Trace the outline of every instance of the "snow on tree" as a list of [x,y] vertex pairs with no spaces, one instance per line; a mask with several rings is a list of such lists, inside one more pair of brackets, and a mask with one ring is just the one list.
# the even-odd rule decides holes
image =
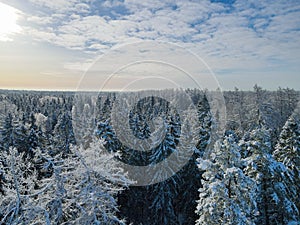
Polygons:
[[300,181],[300,127],[299,123],[294,116],[291,116],[287,121],[283,128],[274,152],[274,157],[275,157],[277,161],[281,162],[287,167],[294,177],[296,179],[298,179],[298,184]]
[[280,121],[278,129],[279,128],[281,128],[285,123],[288,119],[292,113],[299,101],[299,92],[289,88],[283,88],[279,87],[276,92],[273,93],[274,103],[274,108],[277,112],[279,114],[279,118],[276,118]]
[[0,151],[0,156],[1,160],[0,167],[1,186],[0,197],[0,224],[70,224],[124,224],[123,220],[117,218],[116,214],[118,210],[116,198],[117,193],[121,191],[130,183],[124,174],[122,170],[113,160],[114,156],[106,152],[103,147],[103,143],[96,140],[93,141],[89,149],[84,150],[73,147],[69,148],[76,153],[63,157],[63,152],[52,156],[45,150],[35,149],[34,157],[30,159],[25,157],[24,152],[20,153],[16,148],[9,148],[9,151]]
[[[151,170],[151,165],[155,165],[159,160],[163,159],[164,167],[150,174],[152,175],[154,180],[161,180],[161,182],[150,186],[148,191],[150,198],[150,206],[159,224],[185,224],[193,222],[195,221],[191,221],[195,216],[191,211],[195,206],[193,203],[193,194],[197,194],[197,181],[195,181],[198,171],[194,169],[196,163],[195,157],[200,151],[195,146],[200,138],[198,145],[202,147],[206,146],[205,143],[209,138],[209,134],[203,132],[208,125],[204,120],[208,109],[199,116],[203,126],[200,132],[199,122],[196,117],[198,112],[192,107],[187,110],[180,115],[171,107],[165,109],[163,107],[162,111],[165,110],[167,115],[164,121],[164,126],[167,132],[157,151],[152,154],[150,158],[151,163],[152,163],[149,168]],[[167,173],[175,168],[183,162],[183,168],[172,176],[166,180],[165,178]],[[178,92],[176,98],[179,101],[184,101],[184,94]],[[164,160],[169,156],[170,152],[174,158],[171,160]],[[157,139],[154,139],[152,143],[156,143]],[[199,132],[202,136],[199,138]],[[184,153],[191,153],[187,155]],[[158,135],[159,140],[160,135]]]
[[[0,151],[0,155],[3,160],[0,164],[0,171],[2,171],[4,179],[4,183],[2,193],[0,200],[0,224],[32,224],[36,219],[39,215],[44,215],[45,211],[36,205],[36,200],[37,195],[33,193],[38,192],[36,185],[37,183],[37,171],[35,170],[35,166],[32,161],[28,160],[28,158],[25,158],[25,152],[19,153],[16,148],[9,147],[9,151]],[[45,220],[42,222],[45,223]]]
[[250,132],[248,140],[243,142],[243,146],[247,146],[247,156],[244,160],[245,166],[244,172],[249,176],[256,181],[258,188],[258,193],[256,201],[258,206],[259,213],[255,222],[261,224],[286,224],[290,221],[296,220],[299,214],[294,202],[290,195],[290,187],[285,181],[287,177],[285,175],[286,168],[283,164],[276,161],[272,155],[272,151],[270,131],[263,126]]
[[[205,157],[213,168],[216,162],[208,160],[211,152],[205,150],[210,141],[214,144],[214,132],[208,133],[216,124],[206,110],[210,111],[208,102],[199,89],[183,90],[189,95],[199,110],[200,132],[194,154],[186,165],[172,177],[165,182],[145,187],[132,187],[118,194],[114,191],[124,188],[111,181],[103,174],[110,174],[108,168],[97,170],[97,163],[104,168],[102,160],[107,159],[107,166],[112,165],[116,170],[113,174],[120,169],[109,158],[114,156],[124,163],[136,166],[146,166],[150,163],[160,162],[177,151],[178,137],[190,134],[179,127],[181,123],[169,109],[167,101],[157,101],[159,107],[153,106],[154,99],[146,98],[134,106],[122,111],[125,121],[129,121],[129,126],[124,127],[123,119],[118,117],[119,133],[114,133],[115,127],[110,120],[119,93],[84,93],[78,104],[74,104],[75,98],[74,93],[60,92],[0,91],[0,224],[68,224],[79,223],[88,224],[92,222],[107,223],[115,219],[123,222],[120,218],[126,218],[135,224],[153,224],[157,223],[192,224],[199,216],[194,213],[202,175],[206,171],[200,171],[196,164],[196,158]],[[253,91],[229,91],[223,92],[226,103],[228,124],[227,129],[233,129],[243,139],[240,143],[242,163],[230,167],[227,163],[214,169],[218,175],[214,181],[223,180],[215,184],[220,197],[218,201],[227,202],[212,209],[218,217],[218,212],[223,210],[222,223],[234,223],[242,207],[229,197],[228,186],[235,194],[234,182],[241,180],[246,173],[254,179],[259,190],[255,199],[260,212],[252,219],[254,223],[269,224],[299,224],[299,120],[295,117],[288,120],[298,102],[300,92],[288,88],[275,91],[267,91],[256,85]],[[148,140],[157,147],[149,151],[136,151],[131,147],[126,147],[129,142],[119,141],[118,136],[135,135],[136,147],[140,147],[138,140]],[[156,92],[163,98],[173,92],[172,99],[181,104],[187,100],[179,91]],[[98,137],[103,137],[106,142],[98,145],[93,138],[94,123],[98,125],[96,130]],[[127,92],[125,100],[138,100],[142,96],[140,92],[132,93]],[[105,155],[107,149],[112,155],[98,158],[90,152],[100,152]],[[163,171],[157,171],[156,177],[165,177]],[[76,141],[84,146],[70,147]],[[148,172],[142,171],[140,177],[146,177]],[[272,129],[271,134],[262,125]],[[216,122],[219,114],[214,112]],[[149,136],[161,137],[152,140]],[[94,159],[101,160],[93,165]],[[107,194],[112,187],[112,195]],[[156,114],[162,121],[156,120]],[[241,195],[248,192],[246,188]],[[167,168],[172,169],[173,163]],[[201,181],[207,183],[210,179]],[[91,215],[97,215],[96,220]],[[19,210],[15,211],[17,205]]]
[[197,225],[204,224],[254,224],[253,219],[256,212],[255,192],[256,188],[255,182],[250,178],[245,175],[241,168],[241,159],[239,146],[237,144],[233,133],[225,136],[222,142],[218,141],[210,152],[207,159],[198,158],[200,172],[204,170],[202,182],[203,187],[199,189],[200,193],[196,212],[199,216],[199,218],[196,222]]
[[94,96],[87,94],[83,94],[82,92],[82,94],[75,96],[74,99],[75,104],[72,108],[72,120],[73,128],[76,140],[76,142],[78,145],[82,144],[84,148],[87,148],[89,144],[92,140],[92,136],[94,135],[95,125],[96,120],[95,111],[96,110],[95,105],[96,104],[93,100]]
[[66,157],[62,157],[63,153],[54,156],[50,156],[47,152],[39,152],[39,159],[36,164],[40,165],[43,170],[48,170],[52,175],[45,179],[48,183],[48,187],[40,197],[40,202],[41,208],[47,209],[51,223],[58,224],[72,223],[77,224],[124,224],[124,221],[117,218],[116,214],[118,210],[116,198],[117,193],[121,191],[130,183],[125,176],[121,168],[117,166],[113,159],[114,155],[107,153],[103,146],[103,142],[94,139],[89,148],[85,149],[76,146],[70,147],[71,154]]
[[103,141],[94,139],[89,148],[85,149],[81,147],[75,151],[78,155],[81,163],[77,166],[73,174],[79,182],[76,184],[76,189],[71,192],[73,196],[74,202],[80,210],[80,215],[75,221],[81,224],[123,224],[126,222],[116,217],[118,209],[116,198],[117,194],[122,191],[132,182],[128,180],[123,170],[115,160],[115,155],[107,152],[103,146]]
[[[149,149],[150,154],[147,158],[147,162],[149,165],[147,169],[149,171],[147,176],[151,176],[151,180],[154,184],[146,187],[147,191],[149,208],[151,217],[155,218],[156,223],[167,225],[168,224],[178,224],[173,199],[176,198],[176,189],[180,178],[172,171],[181,160],[178,148],[180,135],[185,135],[181,133],[181,124],[179,116],[175,108],[167,101],[162,98],[151,97],[142,99],[137,105],[137,108],[132,117],[136,116],[137,119],[133,125],[135,133],[140,137],[145,138],[152,133],[152,135],[149,139],[151,144],[156,147]],[[166,160],[172,153],[176,158],[167,162]],[[153,129],[150,129],[151,121],[154,121],[154,125]],[[156,167],[156,165],[161,162],[163,167]],[[146,222],[151,224],[151,219]],[[183,146],[189,147],[189,143]],[[169,178],[171,172],[174,175]],[[175,93],[167,93],[171,95]]]
[[14,135],[15,131],[15,124],[13,120],[13,116],[10,112],[5,118],[4,120],[3,127],[1,130],[1,132],[2,140],[1,140],[3,144],[2,145],[3,150],[4,150],[8,151],[9,147],[14,145],[15,141]]
[[46,125],[48,118],[49,117],[47,117],[41,113],[36,113],[35,115],[34,113],[35,121],[35,125],[44,132],[46,132]]
[[73,131],[72,120],[71,116],[69,112],[64,112],[59,116],[58,121],[54,129],[54,131],[55,137],[54,135],[55,147],[54,154],[61,152],[65,153],[63,154],[68,154],[70,151],[70,146],[75,143],[75,139]]
[[296,204],[299,212],[300,208],[300,202],[299,204],[300,195],[300,185],[299,187],[300,181],[300,128],[299,121],[294,114],[288,119],[281,132],[279,138],[278,142],[276,146],[273,154],[276,160],[282,163],[286,166],[287,170],[285,174],[287,179],[285,180],[289,185],[290,196]]
[[[176,203],[174,203],[176,211],[180,224],[192,224],[198,217],[194,211],[197,205],[195,198],[198,194],[198,190],[201,186],[201,178],[202,174],[199,170],[197,164],[197,159],[203,156],[207,147],[210,143],[211,139],[211,135],[212,117],[209,104],[207,99],[205,95],[200,99],[197,109],[198,121],[193,121],[188,115],[186,119],[186,124],[190,125],[195,127],[190,129],[187,125],[184,130],[181,131],[181,135],[188,136],[187,140],[191,140],[192,136],[197,137],[196,147],[194,147],[194,153],[190,158],[187,164],[179,171],[178,176],[180,177],[180,181],[177,185]],[[192,129],[193,130],[198,133],[195,134],[191,134]],[[188,146],[190,143],[185,143],[184,145]],[[191,123],[196,123],[194,125]]]

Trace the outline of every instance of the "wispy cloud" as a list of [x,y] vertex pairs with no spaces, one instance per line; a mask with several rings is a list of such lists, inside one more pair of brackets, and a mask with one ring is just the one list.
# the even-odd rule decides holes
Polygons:
[[[223,74],[227,71],[264,71],[268,68],[288,67],[299,68],[298,63],[300,56],[300,2],[295,0],[277,1],[266,0],[262,1],[249,0],[223,1],[191,1],[181,0],[171,1],[109,0],[103,1],[89,0],[29,0],[31,7],[24,7],[24,11],[27,15],[24,29],[28,35],[37,41],[45,42],[68,49],[78,50],[90,54],[90,58],[107,51],[113,46],[124,43],[140,40],[156,40],[173,42],[187,48],[206,60],[215,71]],[[69,68],[79,69],[77,67],[65,65]],[[22,10],[22,6],[18,7]]]

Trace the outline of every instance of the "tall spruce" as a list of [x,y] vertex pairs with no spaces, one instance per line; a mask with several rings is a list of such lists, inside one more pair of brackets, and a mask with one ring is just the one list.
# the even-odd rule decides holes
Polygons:
[[298,215],[300,210],[300,205],[299,201],[300,197],[300,128],[299,119],[294,115],[288,119],[283,128],[280,134],[278,142],[273,153],[276,160],[284,164],[287,169],[284,174],[287,178],[283,181],[288,184],[289,190],[289,196],[297,206],[298,211]]
[[298,211],[293,200],[289,194],[291,188],[284,182],[286,178],[285,175],[286,168],[283,164],[276,161],[272,155],[271,136],[270,131],[263,126],[261,126],[251,131],[247,141],[242,141],[243,145],[246,149],[248,157],[244,158],[245,168],[244,170],[246,174],[256,181],[256,185],[258,186],[258,193],[256,201],[257,203],[259,212],[256,218],[255,222],[263,225],[278,224],[286,224],[297,219]]
[[225,136],[223,140],[216,143],[214,148],[210,150],[207,159],[199,158],[199,169],[203,172],[202,179],[202,183],[203,187],[199,189],[200,193],[196,213],[200,216],[196,222],[197,225],[204,224],[255,224],[253,220],[256,212],[256,187],[255,182],[244,173],[242,169],[240,149],[236,142],[235,134],[231,133]]

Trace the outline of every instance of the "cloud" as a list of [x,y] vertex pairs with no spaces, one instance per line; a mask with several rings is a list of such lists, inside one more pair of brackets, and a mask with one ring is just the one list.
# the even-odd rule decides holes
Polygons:
[[[197,44],[210,36],[215,36],[225,31],[230,32],[242,27],[254,32],[258,36],[263,36],[272,35],[271,38],[280,37],[284,39],[288,36],[290,31],[294,30],[299,28],[299,5],[292,1],[271,3],[268,1],[246,1],[238,0],[231,4],[223,4],[222,1],[212,2],[204,0],[199,2],[187,1],[148,1],[128,0],[122,1],[110,0],[101,2],[90,0],[81,1],[77,0],[54,0],[50,1],[42,0],[29,0],[33,5],[40,8],[40,15],[36,15],[35,12],[28,16],[28,21],[42,25],[45,25],[38,28],[34,27],[32,28],[45,32],[51,27],[53,32],[58,36],[65,34],[84,36],[82,47],[90,48],[84,41],[93,39],[98,40],[99,44],[106,42],[110,44],[115,44],[123,41],[129,37],[135,37],[145,39],[153,39],[158,38],[173,41],[191,42]],[[121,9],[124,11],[116,13],[116,18],[109,17],[107,11]],[[42,10],[47,7],[50,11]]]
[[[91,59],[97,54],[102,54],[106,52],[112,47],[124,43],[140,40],[151,40],[168,41],[182,46],[194,52],[207,61],[215,71],[230,71],[245,71],[250,70],[263,71],[271,68],[276,69],[281,66],[297,68],[300,53],[299,49],[300,43],[299,37],[300,27],[300,3],[292,0],[274,2],[269,0],[259,1],[252,0],[220,1],[189,1],[183,0],[169,1],[111,0],[104,1],[86,0],[82,1],[76,0],[29,0],[36,11],[27,11],[27,22],[25,28],[26,34],[32,36],[35,40],[74,50],[78,50],[90,54]],[[67,65],[69,69],[78,69],[78,67]]]
[[29,0],[32,4],[38,6],[42,9],[46,9],[57,12],[62,13],[68,13],[68,12],[76,10],[76,5],[81,3],[77,0],[53,0],[49,1],[43,0]]
[[69,62],[64,64],[64,69],[72,71],[84,72],[88,70],[90,66],[91,67],[93,63],[91,60],[87,60],[86,62]]
[[21,32],[23,30],[22,29],[17,23],[17,21],[19,17],[22,13],[20,11],[13,7],[7,5],[0,2],[0,42],[2,41],[6,42],[7,41],[11,41],[13,40],[11,36],[13,36],[13,35]]

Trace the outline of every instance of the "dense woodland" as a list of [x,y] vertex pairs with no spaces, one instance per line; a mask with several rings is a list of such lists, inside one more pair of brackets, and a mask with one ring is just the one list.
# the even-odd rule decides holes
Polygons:
[[[237,89],[223,93],[226,104],[226,130],[220,135],[215,135],[214,127],[218,126],[218,115],[212,113],[206,91],[192,90],[185,90],[192,100],[197,111],[198,123],[198,140],[192,155],[184,167],[167,180],[146,186],[133,186],[135,181],[130,179],[115,160],[119,160],[130,165],[140,166],[158,163],[176,151],[181,136],[189,133],[182,129],[180,114],[163,98],[145,98],[138,102],[131,110],[128,118],[132,134],[139,139],[148,139],[151,135],[152,129],[150,123],[155,117],[160,117],[164,126],[164,136],[156,147],[142,153],[127,146],[118,139],[111,124],[111,112],[118,93],[98,93],[96,97],[87,94],[80,96],[70,92],[0,91],[0,224],[157,224],[161,225],[218,224],[226,224],[293,225],[300,224],[299,210],[300,176],[300,125],[299,92],[288,88],[280,88],[275,91],[268,91],[256,85],[252,91],[241,91]],[[173,94],[175,99],[181,97],[176,90],[164,90]],[[164,176],[158,170],[156,176]]]

